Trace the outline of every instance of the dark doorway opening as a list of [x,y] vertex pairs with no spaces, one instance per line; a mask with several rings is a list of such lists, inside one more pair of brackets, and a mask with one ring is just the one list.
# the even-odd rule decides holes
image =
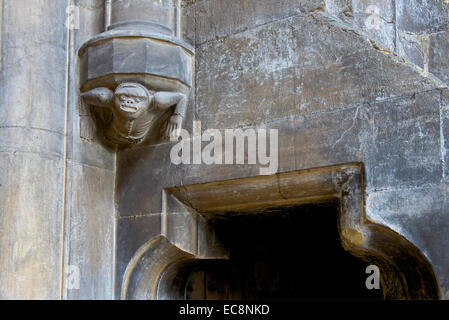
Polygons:
[[224,218],[217,218],[214,223],[217,236],[221,239],[229,251],[229,260],[200,261],[188,278],[185,294],[187,299],[244,299],[249,300],[274,299],[383,299],[382,289],[367,289],[365,282],[369,274],[364,273],[369,264],[345,251],[341,245],[337,227],[338,211],[338,203],[332,202],[268,210],[257,214],[240,215],[235,213],[230,213]]

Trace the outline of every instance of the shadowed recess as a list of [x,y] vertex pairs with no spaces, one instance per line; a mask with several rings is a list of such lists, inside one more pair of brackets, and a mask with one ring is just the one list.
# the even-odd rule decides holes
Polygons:
[[189,277],[186,289],[186,299],[192,299],[319,299],[382,299],[382,289],[367,290],[365,282],[369,275],[364,272],[369,264],[345,251],[340,242],[337,225],[337,206],[333,203],[325,203],[275,209],[256,215],[236,215],[228,219],[220,219],[216,221],[217,234],[227,246],[230,254],[229,260],[213,261],[203,261]]

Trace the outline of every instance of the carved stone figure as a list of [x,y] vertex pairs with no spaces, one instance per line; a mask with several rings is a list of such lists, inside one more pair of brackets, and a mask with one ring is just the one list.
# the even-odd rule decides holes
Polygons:
[[142,85],[138,83],[127,82],[118,85],[114,92],[110,89],[105,87],[96,88],[82,94],[83,100],[91,106],[109,108],[112,113],[112,117],[106,124],[103,132],[105,137],[109,142],[122,146],[128,146],[142,142],[163,111],[175,105],[175,110],[168,121],[164,135],[166,139],[175,139],[178,137],[186,111],[187,98],[184,94],[176,92],[152,92]]

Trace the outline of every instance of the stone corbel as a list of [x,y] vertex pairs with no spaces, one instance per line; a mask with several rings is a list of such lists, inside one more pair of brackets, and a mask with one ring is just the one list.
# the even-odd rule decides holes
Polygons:
[[134,1],[129,0],[111,3],[111,23],[107,31],[96,36],[85,43],[79,50],[80,66],[80,89],[83,102],[89,105],[100,135],[107,144],[128,147],[144,142],[151,134],[153,142],[161,138],[174,139],[178,136],[186,114],[187,99],[192,83],[192,69],[194,58],[194,49],[188,44],[179,39],[179,7],[172,1],[146,0]]

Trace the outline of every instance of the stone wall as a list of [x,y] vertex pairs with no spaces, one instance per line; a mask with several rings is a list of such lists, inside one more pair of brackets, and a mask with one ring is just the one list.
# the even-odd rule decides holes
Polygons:
[[[447,124],[448,90],[443,66],[447,65],[448,58],[444,51],[447,41],[429,41],[428,52],[410,41],[416,38],[443,39],[447,32],[447,5],[440,1],[413,1],[413,5],[406,6],[404,1],[371,1],[380,7],[380,30],[366,29],[366,1],[258,0],[223,1],[219,0],[185,1],[185,23],[195,27],[184,29],[184,38],[196,45],[196,74],[194,118],[201,121],[203,130],[210,128],[279,128],[280,171],[284,172],[356,161],[364,162],[366,172],[366,207],[369,218],[393,229],[415,244],[432,263],[444,296],[449,286],[449,257],[443,245],[449,241],[446,231],[449,225],[445,210],[447,206]],[[174,166],[169,164],[170,144],[158,144],[120,152],[118,158],[117,208],[122,218],[119,223],[127,228],[138,220],[154,226],[162,209],[162,188],[258,175],[257,167],[248,165],[202,165]],[[118,250],[128,251],[139,246],[135,243]],[[421,53],[421,60],[414,60],[418,55],[408,48],[413,47]],[[125,263],[126,258],[118,253],[118,264]],[[146,197],[139,194],[140,190],[146,190]]]
[[[196,47],[194,82],[185,127],[191,133],[193,120],[201,121],[202,129],[265,128],[279,129],[279,173],[351,162],[363,162],[366,173],[366,210],[369,218],[394,230],[416,245],[432,263],[444,298],[449,296],[449,254],[444,245],[449,242],[447,209],[449,201],[449,109],[448,6],[447,1],[369,0],[184,0],[180,30],[183,39]],[[97,135],[90,111],[79,99],[79,63],[77,51],[85,41],[104,31],[104,0],[1,0],[0,131],[0,298],[43,299],[104,299],[119,298],[124,271],[141,245],[161,235],[180,232],[172,229],[192,222],[182,215],[173,215],[171,225],[164,224],[163,208],[167,203],[163,188],[259,175],[259,167],[252,165],[173,165],[170,160],[171,142],[145,144],[121,151],[105,147]],[[380,18],[379,30],[367,27],[367,7],[370,3],[378,6]],[[67,273],[73,266],[80,271],[80,288],[66,288]],[[71,5],[79,9],[79,27],[67,28],[67,10]]]
[[[377,45],[383,49],[394,53],[423,70],[430,73],[447,84],[448,78],[447,54],[448,32],[449,15],[448,10],[448,1],[440,0],[427,1],[387,0],[370,1],[362,0],[345,1],[339,0],[326,1],[326,9],[329,14],[341,23],[345,24],[365,36],[375,41]],[[373,22],[368,21],[370,14],[366,12],[369,5],[376,5],[379,9],[379,28],[374,27]]]

